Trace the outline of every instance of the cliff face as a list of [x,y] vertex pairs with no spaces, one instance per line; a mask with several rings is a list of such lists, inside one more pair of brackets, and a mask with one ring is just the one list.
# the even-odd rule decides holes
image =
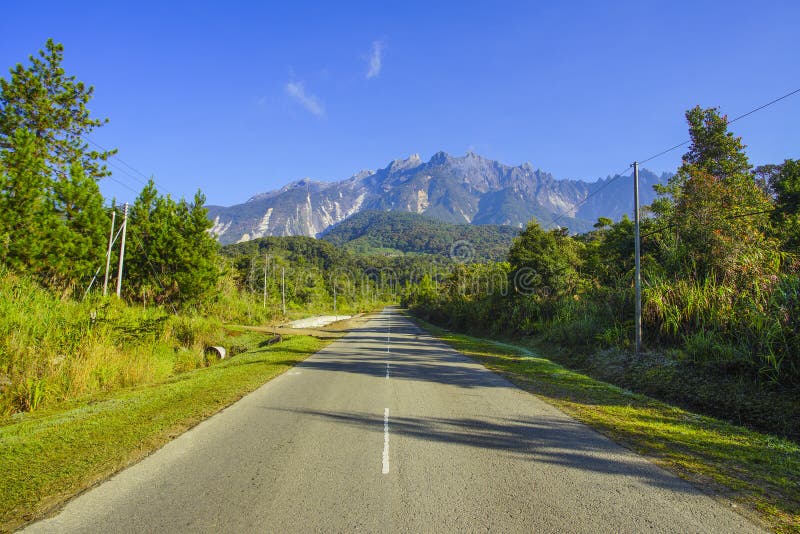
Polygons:
[[[534,217],[547,227],[555,217],[560,217],[557,223],[574,231],[586,231],[599,216],[617,219],[632,211],[632,187],[630,178],[623,177],[582,203],[594,191],[603,186],[605,179],[592,183],[576,180],[556,180],[550,174],[526,164],[513,167],[470,153],[462,157],[454,157],[440,151],[425,163],[417,155],[391,162],[387,167],[374,171],[363,171],[343,181],[327,183],[304,180],[294,182],[278,190],[256,195],[243,204],[227,207],[209,206],[209,215],[214,223],[213,231],[223,244],[249,240],[265,236],[303,235],[316,236],[360,210],[401,211],[424,214],[451,223],[496,224],[521,227]],[[642,206],[656,198],[651,185],[666,181],[667,175],[657,176],[645,170],[640,170],[640,192]]]

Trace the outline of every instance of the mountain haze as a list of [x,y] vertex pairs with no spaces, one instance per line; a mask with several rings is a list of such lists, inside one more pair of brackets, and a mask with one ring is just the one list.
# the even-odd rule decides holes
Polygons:
[[[440,151],[425,163],[416,153],[405,160],[394,160],[386,167],[375,171],[367,169],[339,182],[297,181],[277,190],[255,195],[245,203],[228,207],[208,206],[209,216],[214,223],[213,231],[223,244],[245,241],[259,237],[295,235],[318,236],[334,225],[363,210],[412,212],[455,224],[490,224],[523,227],[530,219],[535,218],[547,227],[555,223],[576,232],[587,231],[600,215],[615,219],[632,211],[631,179],[619,179],[591,197],[592,193],[603,187],[611,177],[595,182],[568,179],[560,180],[528,163],[517,166],[509,166],[480,156],[471,152],[462,157],[454,157]],[[656,197],[651,185],[666,181],[668,174],[658,176],[644,169],[640,173],[641,205],[649,204]]]

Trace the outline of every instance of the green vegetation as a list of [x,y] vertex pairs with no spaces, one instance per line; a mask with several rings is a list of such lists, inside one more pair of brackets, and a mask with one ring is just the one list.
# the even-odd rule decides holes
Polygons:
[[[87,107],[94,90],[65,73],[63,66],[63,46],[49,39],[38,57],[30,57],[30,66],[18,65],[12,69],[10,80],[0,79],[0,250],[0,263],[66,295],[82,295],[92,284],[96,272],[104,265],[111,217],[107,209],[96,181],[110,174],[104,163],[115,151],[91,151],[85,136],[108,121],[92,118]],[[125,271],[126,297],[144,302],[168,302],[174,306],[201,303],[215,287],[219,273],[216,241],[208,232],[210,228],[202,194],[197,192],[193,204],[160,196],[150,181],[132,207],[130,221],[131,230]]]
[[38,413],[16,415],[0,421],[0,480],[0,530],[11,530],[37,517],[92,484],[144,457],[171,439],[230,404],[323,347],[326,341],[304,336],[289,337],[279,344],[264,348],[258,346],[267,336],[261,334],[233,332],[235,343],[250,350],[233,358],[143,387],[128,388],[111,394],[98,394],[71,401]]
[[633,223],[625,218],[617,223],[601,218],[591,233],[571,236],[563,229],[546,230],[532,221],[511,246],[507,263],[458,266],[440,280],[428,280],[407,290],[402,300],[416,315],[451,328],[521,337],[564,348],[564,362],[603,378],[743,424],[800,440],[800,270],[795,223],[798,217],[799,165],[793,161],[752,171],[740,140],[727,131],[727,121],[714,109],[693,108],[686,114],[692,142],[682,167],[666,186],[657,187],[660,194],[642,225],[643,313],[644,340],[649,352],[637,359],[632,356],[634,300],[633,283]]
[[[63,71],[63,46],[48,40],[45,49],[26,66],[16,65],[8,80],[0,79],[0,338],[0,414],[39,411],[76,398],[162,381],[205,365],[204,347],[221,343],[223,322],[262,324],[278,319],[275,291],[268,307],[238,286],[228,262],[219,255],[219,246],[211,235],[203,194],[198,191],[191,203],[159,194],[151,180],[130,208],[121,299],[101,297],[96,275],[105,264],[112,210],[106,209],[96,181],[110,174],[104,163],[115,151],[91,151],[85,136],[108,121],[91,118],[88,106],[94,91]],[[315,300],[297,291],[289,295],[289,305],[297,310]],[[116,229],[121,227],[121,214],[117,212]],[[117,264],[117,246],[110,260]]]
[[162,381],[178,374],[204,365],[204,347],[222,343],[224,333],[220,322],[196,316],[173,316],[158,308],[129,307],[116,299],[92,299],[81,302],[60,300],[25,277],[3,272],[0,276],[0,414],[37,410],[73,398],[138,385]]
[[204,195],[198,190],[191,204],[183,199],[177,202],[169,196],[159,196],[152,179],[144,188],[131,207],[129,222],[131,230],[129,234],[133,245],[126,261],[125,281],[126,295],[132,301],[166,303],[185,307],[189,305],[197,307],[211,298],[217,284],[222,268],[218,254],[218,245],[209,231],[212,225],[207,216]]
[[327,231],[321,238],[335,245],[359,254],[429,254],[466,261],[487,260],[499,260],[505,256],[514,237],[518,234],[519,230],[510,226],[455,224],[443,222],[420,214],[394,211],[364,211],[355,214]]
[[524,389],[530,391],[579,420],[592,426],[619,443],[641,454],[690,481],[730,498],[744,508],[754,510],[778,532],[795,532],[800,530],[800,446],[793,442],[762,434],[712,418],[687,411],[569,370],[522,347],[451,333],[424,322],[425,327],[445,342],[491,369],[502,374]]
[[414,283],[436,265],[428,256],[411,256],[389,257],[382,255],[357,255],[341,249],[325,241],[302,236],[285,237],[266,237],[223,247],[222,254],[232,265],[231,278],[242,299],[250,299],[255,307],[263,307],[263,295],[266,281],[267,307],[273,317],[278,312],[281,302],[281,277],[285,278],[287,313],[298,310],[309,312],[331,312],[336,294],[336,312],[351,313],[375,309],[385,304],[396,302],[399,288],[408,283]]

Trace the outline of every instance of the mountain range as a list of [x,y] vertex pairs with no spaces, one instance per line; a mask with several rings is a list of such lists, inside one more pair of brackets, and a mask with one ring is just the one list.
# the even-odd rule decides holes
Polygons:
[[[426,162],[415,154],[405,159],[393,161],[383,169],[362,171],[342,181],[323,182],[306,179],[293,182],[280,189],[255,195],[244,203],[227,207],[210,205],[207,210],[214,224],[212,230],[222,244],[245,241],[265,236],[305,235],[315,237],[360,211],[397,211],[423,214],[431,218],[451,223],[481,225],[487,224],[504,225],[520,228],[534,217],[546,228],[556,224],[567,227],[573,232],[588,231],[599,216],[618,219],[633,208],[631,178],[611,176],[593,182],[558,178],[527,163],[517,166],[509,166],[470,152],[459,158],[439,151]],[[645,206],[655,199],[653,185],[666,182],[670,174],[657,175],[642,168],[640,172],[640,203]]]

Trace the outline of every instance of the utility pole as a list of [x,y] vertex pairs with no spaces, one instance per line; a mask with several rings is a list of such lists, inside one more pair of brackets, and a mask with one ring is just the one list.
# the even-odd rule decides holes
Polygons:
[[126,237],[128,210],[128,203],[125,203],[123,212],[122,235],[117,282],[116,293],[117,297],[121,296],[122,277],[124,260]]
[[282,291],[282,312],[284,316],[286,315],[286,311],[285,290],[285,267],[282,267],[281,283]]
[[107,296],[109,273],[111,257],[111,249],[113,245],[114,237],[115,223],[116,211],[115,207],[112,211],[111,231],[110,230],[106,261],[105,272],[104,284],[103,291],[103,296]]
[[269,253],[265,253],[267,254],[264,254],[264,306],[266,309],[267,305],[267,263],[269,263]]
[[334,314],[336,314],[337,308],[337,297],[336,286],[334,282],[333,289],[333,308]]
[[638,356],[641,350],[642,338],[642,321],[641,298],[641,270],[640,247],[640,220],[639,197],[639,173],[638,162],[634,162],[634,228],[635,250],[635,354]]

